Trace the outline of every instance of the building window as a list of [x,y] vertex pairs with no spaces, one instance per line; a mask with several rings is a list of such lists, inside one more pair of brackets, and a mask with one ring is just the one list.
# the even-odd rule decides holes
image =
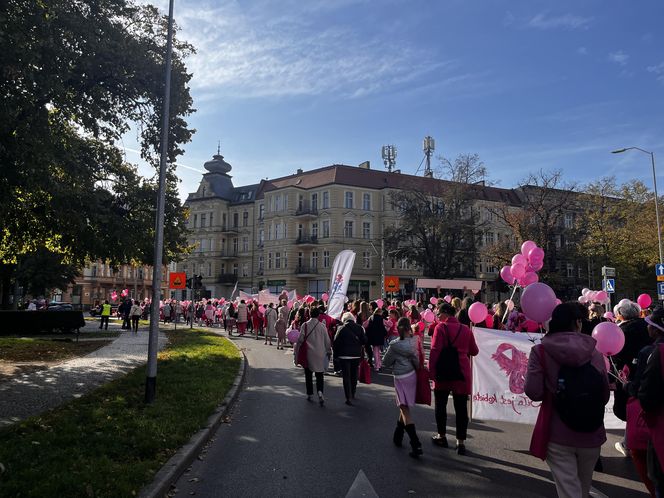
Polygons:
[[325,238],[329,238],[330,236],[330,221],[325,219],[322,223],[322,237]]
[[260,229],[259,232],[258,242],[261,247],[264,243],[265,232],[264,229]]
[[193,227],[196,228],[197,226],[198,215],[196,214],[194,214],[193,219]]
[[242,277],[248,277],[249,275],[249,264],[246,262],[245,261],[242,265]]
[[318,238],[318,224],[317,222],[313,222],[312,225],[311,234],[313,238]]
[[262,203],[260,204],[259,205],[259,220],[261,220],[264,218],[265,208],[264,204]]
[[209,226],[213,226],[213,214],[211,211],[209,214]]
[[245,253],[249,251],[248,237],[244,236],[242,240],[242,249]]
[[278,212],[282,210],[282,198],[281,194],[278,194],[275,198],[275,211],[277,211]]
[[272,240],[272,225],[271,223],[268,227],[268,240]]
[[353,207],[353,192],[345,192],[345,208],[352,209]]
[[562,238],[560,234],[556,234],[555,237],[555,247],[558,249],[560,249],[562,245]]
[[316,193],[312,193],[311,196],[311,208],[313,212],[317,211],[318,207],[318,194]]
[[322,203],[322,208],[325,209],[329,209],[330,207],[329,197],[329,193],[330,192],[327,191],[323,192]]
[[283,257],[283,268],[286,269],[288,268],[288,259],[287,252],[284,252]]
[[371,267],[371,255],[369,251],[364,251],[363,254],[363,268],[366,269],[370,269]]
[[281,252],[276,252],[275,255],[275,267],[276,269],[280,269],[281,267]]
[[282,238],[282,226],[281,222],[277,222],[275,225],[275,240],[278,240]]
[[564,216],[564,227],[567,228],[573,228],[574,220],[574,218],[573,213],[565,213]]
[[96,277],[97,275],[97,267],[95,264],[91,269],[91,275],[92,277]]
[[400,269],[405,270],[409,269],[408,262],[407,258],[404,258],[400,260]]
[[233,213],[233,228],[238,228],[239,224],[239,213],[235,212],[237,213]]
[[271,270],[273,265],[273,255],[270,251],[268,254],[268,269]]
[[303,235],[303,226],[302,224],[298,224],[297,231],[297,237],[298,239],[302,239]]
[[212,275],[212,264],[210,263],[208,263],[208,277],[211,277]]
[[300,211],[304,209],[304,197],[301,193],[300,195],[299,193],[298,198],[297,210]]
[[239,239],[235,238],[233,240],[233,253],[236,254],[237,254],[238,250],[238,240]]
[[571,263],[567,263],[566,268],[567,272],[566,273],[568,278],[574,277],[574,265]]
[[330,266],[330,252],[326,250],[324,251],[323,252],[323,267],[325,268],[329,268]]
[[233,266],[233,273],[236,278],[238,275],[238,263],[234,263]]
[[304,257],[303,252],[298,252],[298,268],[302,268],[304,264]]
[[345,221],[344,228],[344,237],[347,238],[352,238],[353,236],[353,221]]
[[258,258],[258,267],[259,271],[263,271],[264,269],[264,258],[261,254]]
[[371,194],[369,193],[364,193],[363,196],[363,209],[369,211],[371,210]]
[[313,251],[311,257],[311,263],[312,269],[316,269],[318,266],[318,253],[317,251]]
[[371,237],[371,223],[369,222],[363,222],[363,238],[366,239],[370,239]]
[[245,227],[249,226],[248,225],[249,214],[248,211],[244,211],[243,214],[243,226]]

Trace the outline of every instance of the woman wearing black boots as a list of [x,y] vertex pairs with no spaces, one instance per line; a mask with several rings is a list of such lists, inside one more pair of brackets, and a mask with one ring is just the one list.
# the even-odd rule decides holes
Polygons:
[[392,341],[389,346],[383,360],[383,366],[392,368],[393,372],[397,404],[400,410],[400,414],[394,434],[393,439],[395,445],[401,447],[403,441],[404,431],[409,435],[411,447],[410,457],[417,458],[422,454],[422,445],[417,435],[415,427],[410,414],[410,407],[415,405],[416,386],[417,382],[416,371],[419,366],[419,361],[417,353],[417,339],[412,337],[412,330],[409,318],[403,317],[398,322],[397,326],[399,334],[399,338]]

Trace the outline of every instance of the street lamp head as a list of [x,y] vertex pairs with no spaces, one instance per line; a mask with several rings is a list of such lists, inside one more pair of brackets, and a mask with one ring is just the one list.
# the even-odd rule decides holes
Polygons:
[[628,149],[624,148],[620,148],[622,149],[619,149],[611,151],[612,154],[616,154],[625,152]]

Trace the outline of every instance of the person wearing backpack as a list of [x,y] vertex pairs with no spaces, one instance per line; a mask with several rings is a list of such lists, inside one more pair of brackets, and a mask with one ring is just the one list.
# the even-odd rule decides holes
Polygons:
[[352,405],[351,399],[355,398],[356,389],[358,380],[358,370],[363,348],[367,341],[364,330],[360,325],[355,322],[355,318],[353,314],[349,312],[345,312],[342,316],[342,325],[336,332],[333,343],[333,347],[334,359],[338,361],[343,378],[343,386],[347,405]]
[[525,382],[525,394],[533,401],[542,401],[530,446],[530,453],[546,461],[552,473],[558,496],[562,498],[585,498],[589,494],[594,469],[599,457],[601,447],[606,440],[604,421],[605,406],[609,399],[608,377],[603,356],[596,348],[596,339],[581,333],[582,325],[586,312],[585,308],[578,302],[567,302],[559,305],[553,310],[548,332],[542,339],[541,344],[534,346],[531,350]]
[[438,306],[438,316],[440,321],[435,327],[431,345],[429,364],[430,377],[434,382],[434,399],[436,424],[438,433],[432,436],[433,443],[439,446],[447,448],[448,444],[446,437],[447,413],[446,408],[450,393],[452,394],[456,418],[456,450],[459,455],[465,455],[465,444],[469,419],[468,412],[468,398],[472,390],[472,378],[470,357],[478,354],[479,350],[472,332],[468,326],[461,324],[455,316],[456,310],[451,304],[444,302]]

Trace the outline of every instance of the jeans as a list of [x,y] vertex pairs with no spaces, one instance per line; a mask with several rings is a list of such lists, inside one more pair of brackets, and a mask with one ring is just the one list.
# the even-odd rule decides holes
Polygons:
[[99,329],[101,329],[105,326],[106,331],[108,328],[109,318],[111,317],[107,316],[101,316],[101,320],[100,324]]
[[355,395],[358,379],[358,373],[360,359],[338,359],[341,368],[343,380],[344,393],[347,400],[355,397]]
[[[469,421],[467,401],[468,401],[468,395],[459,395],[453,394],[453,400],[456,417],[456,439],[463,441],[467,439],[467,429]],[[438,433],[442,436],[446,435],[447,413],[446,409],[450,391],[438,390],[434,390],[435,412],[435,416]]]
[[[309,368],[305,368],[304,371],[305,375],[305,379],[306,391],[307,395],[313,395],[313,373]],[[322,393],[324,389],[324,372],[315,372],[316,380],[316,390]]]
[[140,316],[136,315],[134,315],[131,317],[132,327],[131,326],[132,330],[133,331],[137,333],[138,329],[138,325]]

